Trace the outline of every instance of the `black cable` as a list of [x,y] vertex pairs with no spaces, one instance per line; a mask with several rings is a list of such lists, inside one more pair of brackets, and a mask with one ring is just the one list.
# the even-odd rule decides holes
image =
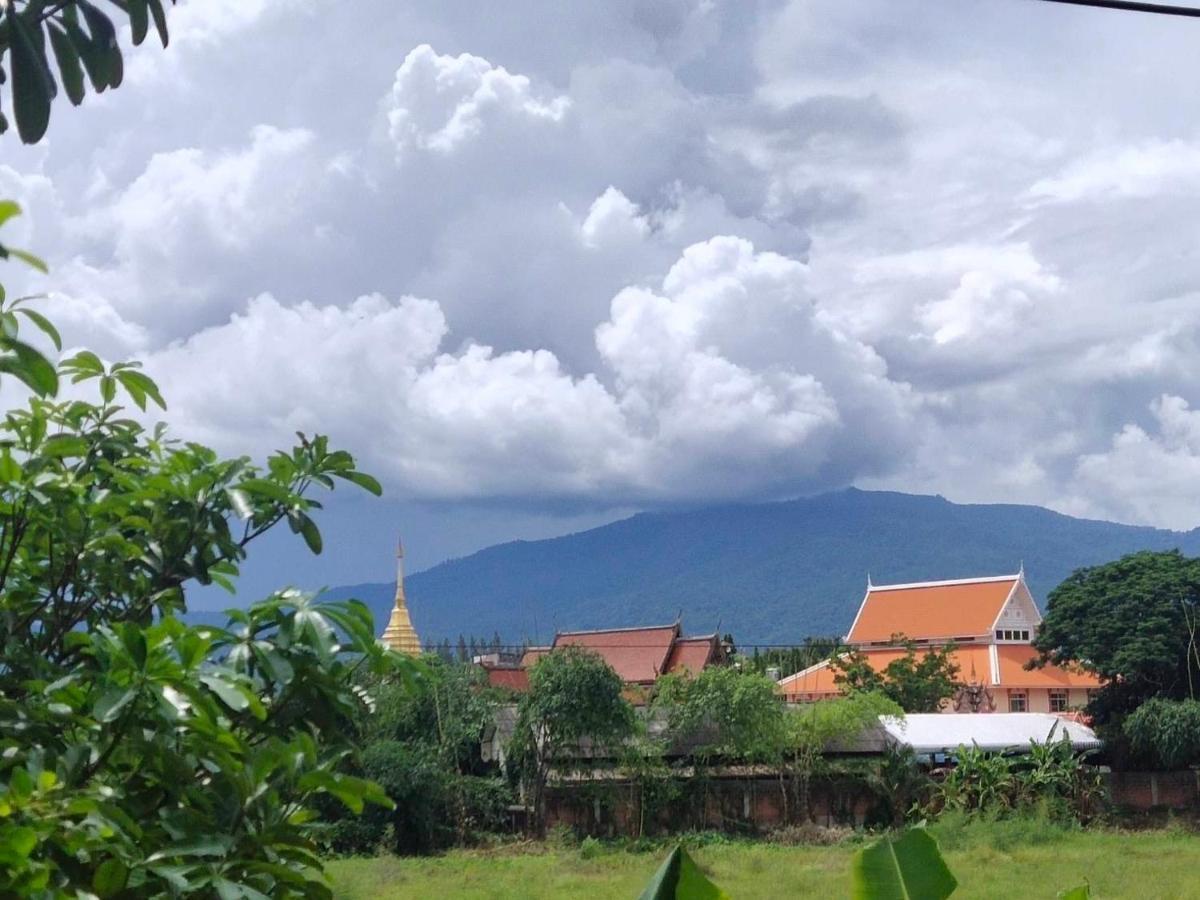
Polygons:
[[1126,11],[1140,12],[1200,18],[1200,8],[1187,6],[1171,5],[1147,2],[1139,0],[1042,0],[1047,2]]

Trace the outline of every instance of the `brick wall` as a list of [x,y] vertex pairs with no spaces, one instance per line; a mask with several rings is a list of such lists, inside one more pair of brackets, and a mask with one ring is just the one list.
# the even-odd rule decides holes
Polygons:
[[1112,803],[1118,807],[1134,810],[1147,810],[1155,808],[1190,809],[1200,808],[1200,772],[1192,770],[1172,772],[1112,772],[1105,776]]

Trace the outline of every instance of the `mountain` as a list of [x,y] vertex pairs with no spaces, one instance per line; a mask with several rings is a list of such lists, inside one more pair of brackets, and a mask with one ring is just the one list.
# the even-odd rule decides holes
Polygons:
[[[677,512],[640,514],[608,525],[554,539],[505,543],[407,577],[406,590],[413,622],[424,641],[499,633],[506,642],[548,640],[555,630],[665,623],[681,614],[687,632],[729,631],[739,644],[800,642],[806,636],[845,634],[863,596],[868,573],[877,584],[1013,573],[1023,562],[1029,586],[1043,608],[1047,593],[1077,567],[1104,562],[1135,550],[1179,548],[1189,555],[1200,555],[1200,529],[1180,532],[1073,518],[1036,506],[955,504],[941,497],[851,489],[787,502],[723,506]],[[356,597],[371,605],[381,629],[393,601],[393,584],[363,584],[330,589],[329,597]]]

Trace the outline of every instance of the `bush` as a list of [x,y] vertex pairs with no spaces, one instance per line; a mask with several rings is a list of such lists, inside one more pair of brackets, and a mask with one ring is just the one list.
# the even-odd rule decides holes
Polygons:
[[1155,698],[1144,703],[1125,719],[1123,729],[1137,758],[1153,767],[1170,770],[1183,768],[1200,761],[1200,701],[1190,700],[1177,701]]

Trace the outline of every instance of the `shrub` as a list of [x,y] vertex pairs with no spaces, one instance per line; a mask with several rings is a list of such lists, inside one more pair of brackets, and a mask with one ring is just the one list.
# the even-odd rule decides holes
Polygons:
[[1155,698],[1145,702],[1125,719],[1123,728],[1135,754],[1151,766],[1172,770],[1200,762],[1200,701]]

